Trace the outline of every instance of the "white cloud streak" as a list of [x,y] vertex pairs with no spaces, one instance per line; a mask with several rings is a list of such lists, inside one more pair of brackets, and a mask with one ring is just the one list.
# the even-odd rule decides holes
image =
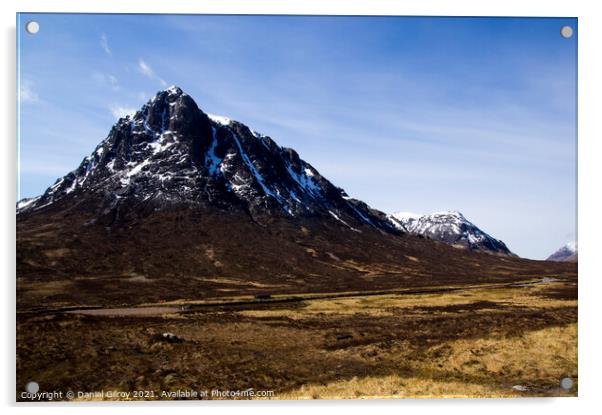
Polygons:
[[128,115],[133,115],[136,111],[136,109],[130,107],[118,106],[119,105],[110,107],[111,114],[117,119],[122,118]]
[[108,56],[112,56],[112,52],[109,46],[108,41],[107,35],[104,33],[102,33],[100,39],[100,45],[101,47]]
[[39,97],[37,93],[33,90],[30,82],[22,80],[20,84],[19,91],[19,96],[20,102],[24,103],[39,102]]
[[168,84],[165,80],[155,74],[154,70],[141,58],[140,58],[138,62],[138,68],[139,72],[148,78],[152,80],[156,80],[161,86],[162,87],[166,87]]
[[150,79],[154,79],[154,73],[152,69],[143,59],[139,59],[138,66],[139,71],[144,75]]
[[120,86],[117,77],[111,74],[106,74],[99,72],[93,72],[92,77],[100,86],[104,87],[108,86],[114,91],[120,90]]

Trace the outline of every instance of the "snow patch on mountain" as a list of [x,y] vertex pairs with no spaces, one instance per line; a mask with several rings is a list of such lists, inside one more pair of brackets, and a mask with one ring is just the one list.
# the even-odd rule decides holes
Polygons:
[[25,198],[21,200],[17,203],[17,210],[25,209],[26,208],[31,205],[35,203],[39,200],[41,196],[37,196],[39,197],[27,198]]
[[575,241],[569,241],[565,246],[565,248],[573,253],[576,253],[578,249],[577,248],[577,242]]
[[215,151],[217,144],[218,144],[216,136],[216,129],[212,126],[212,139],[211,144],[206,154],[205,159],[206,164],[210,175],[214,175],[216,172],[220,171],[219,166],[222,161],[222,159],[216,156]]
[[494,238],[483,231],[471,222],[467,220],[461,212],[451,210],[435,212],[427,215],[422,215],[410,212],[396,212],[388,215],[388,218],[397,229],[417,235],[440,241],[456,246],[464,247],[471,250],[489,252],[491,253],[512,254],[502,241]]
[[401,211],[399,212],[395,212],[391,214],[391,216],[402,221],[412,219],[417,219],[423,216],[424,215],[416,213],[410,212]]
[[230,118],[223,116],[207,113],[207,116],[213,121],[221,125],[229,125],[232,121]]

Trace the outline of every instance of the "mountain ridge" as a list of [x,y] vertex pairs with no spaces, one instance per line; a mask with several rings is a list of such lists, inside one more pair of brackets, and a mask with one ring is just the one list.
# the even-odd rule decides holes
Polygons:
[[77,168],[59,179],[40,196],[19,201],[16,208],[19,214],[41,209],[74,193],[105,191],[103,211],[115,210],[124,198],[141,198],[161,206],[175,203],[214,204],[223,207],[239,206],[257,219],[266,212],[288,216],[319,216],[330,219],[355,230],[362,226],[369,226],[389,232],[396,232],[384,214],[349,196],[325,178],[293,149],[280,146],[269,137],[256,132],[240,122],[221,116],[204,113],[189,95],[175,86],[159,92],[132,116],[123,117],[113,126],[109,134]]
[[469,250],[497,254],[515,256],[508,248],[503,241],[495,238],[485,232],[468,220],[465,217],[461,212],[452,210],[450,211],[441,211],[423,215],[410,212],[396,212],[388,215],[391,223],[401,231],[443,242],[457,247],[461,247]]

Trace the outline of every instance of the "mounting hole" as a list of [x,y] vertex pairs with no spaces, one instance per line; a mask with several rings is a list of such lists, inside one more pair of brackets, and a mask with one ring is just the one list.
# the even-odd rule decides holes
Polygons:
[[39,389],[39,385],[37,382],[31,381],[29,382],[28,382],[25,388],[27,392],[31,394],[35,394],[38,393]]
[[39,31],[40,27],[38,22],[34,21],[31,21],[27,22],[25,27],[26,31],[30,34],[37,34]]
[[573,35],[573,30],[571,26],[564,26],[560,28],[560,33],[562,37],[568,39],[572,37]]
[[562,379],[561,378],[560,385],[561,387],[566,390],[570,390],[573,386],[573,382],[571,378],[566,377]]

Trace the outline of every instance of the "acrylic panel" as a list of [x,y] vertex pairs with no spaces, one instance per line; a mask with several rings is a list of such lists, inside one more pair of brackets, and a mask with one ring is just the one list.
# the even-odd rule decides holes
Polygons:
[[17,14],[18,178],[16,216],[16,400],[21,401],[268,399],[322,399],[577,396],[577,313],[576,154],[577,18],[401,17],[367,16],[36,14]]

